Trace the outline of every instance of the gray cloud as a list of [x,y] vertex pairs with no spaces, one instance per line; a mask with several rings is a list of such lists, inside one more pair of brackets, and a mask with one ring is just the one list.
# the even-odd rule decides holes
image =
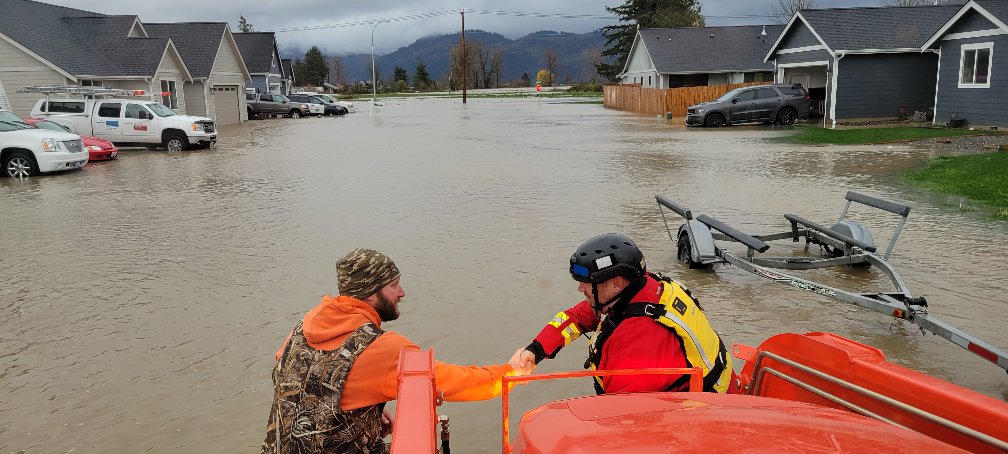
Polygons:
[[[387,53],[425,36],[457,32],[461,28],[459,9],[470,11],[465,15],[466,29],[481,29],[516,38],[535,31],[548,30],[582,33],[617,23],[614,19],[539,17],[481,13],[479,11],[493,11],[605,17],[613,18],[604,8],[621,4],[620,0],[586,2],[575,0],[513,0],[506,2],[482,0],[414,0],[407,3],[389,0],[338,2],[326,0],[292,0],[285,2],[254,2],[231,0],[175,0],[171,2],[138,2],[134,0],[44,0],[48,3],[107,14],[138,15],[143,22],[221,21],[230,23],[233,30],[237,30],[238,15],[244,15],[257,31],[271,31],[330,26],[311,30],[278,32],[277,38],[281,48],[288,46],[306,47],[316,45],[328,52],[338,54],[370,51],[372,25],[364,23],[382,19],[395,19],[377,26],[374,36],[376,53]],[[772,23],[771,13],[776,0],[705,0],[702,9],[709,25],[726,25]],[[818,7],[878,6],[880,0],[819,0]]]

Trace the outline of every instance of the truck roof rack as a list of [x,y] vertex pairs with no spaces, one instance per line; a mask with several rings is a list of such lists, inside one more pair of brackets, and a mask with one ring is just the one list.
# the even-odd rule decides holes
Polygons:
[[89,87],[53,85],[49,86],[35,86],[25,87],[16,91],[19,93],[32,93],[43,94],[47,96],[55,94],[89,96],[138,97],[146,97],[151,94],[144,90],[137,90],[117,89],[101,87]]

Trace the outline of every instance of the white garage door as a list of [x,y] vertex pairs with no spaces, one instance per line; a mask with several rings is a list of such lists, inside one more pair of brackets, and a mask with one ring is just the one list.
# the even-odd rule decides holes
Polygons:
[[213,86],[211,89],[214,99],[215,119],[218,125],[223,125],[236,123],[240,122],[240,106],[238,96],[238,87],[235,85],[225,85],[223,86]]

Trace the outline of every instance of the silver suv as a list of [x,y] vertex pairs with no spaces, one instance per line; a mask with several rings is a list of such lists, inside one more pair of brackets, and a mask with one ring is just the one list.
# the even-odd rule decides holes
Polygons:
[[799,118],[808,118],[810,111],[810,98],[803,85],[795,83],[778,84],[742,87],[730,91],[716,100],[691,106],[687,109],[686,126],[697,126],[718,127],[731,124],[760,122],[765,123],[775,123],[783,125],[791,125]]

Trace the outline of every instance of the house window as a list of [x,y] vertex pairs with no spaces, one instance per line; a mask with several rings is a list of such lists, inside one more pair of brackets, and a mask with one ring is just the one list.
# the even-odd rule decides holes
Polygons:
[[961,57],[959,75],[959,82],[958,86],[961,88],[990,88],[990,74],[992,59],[993,42],[985,42],[987,43],[967,44],[963,45],[961,49]]
[[[161,103],[172,109],[178,109],[176,86],[176,82],[173,80],[161,80],[161,87],[162,99]],[[168,96],[164,96],[167,92]]]
[[101,88],[104,86],[103,81],[99,80],[79,80],[80,86],[83,87],[94,87]]
[[652,84],[652,76],[649,75],[648,80],[648,86],[651,86]]

